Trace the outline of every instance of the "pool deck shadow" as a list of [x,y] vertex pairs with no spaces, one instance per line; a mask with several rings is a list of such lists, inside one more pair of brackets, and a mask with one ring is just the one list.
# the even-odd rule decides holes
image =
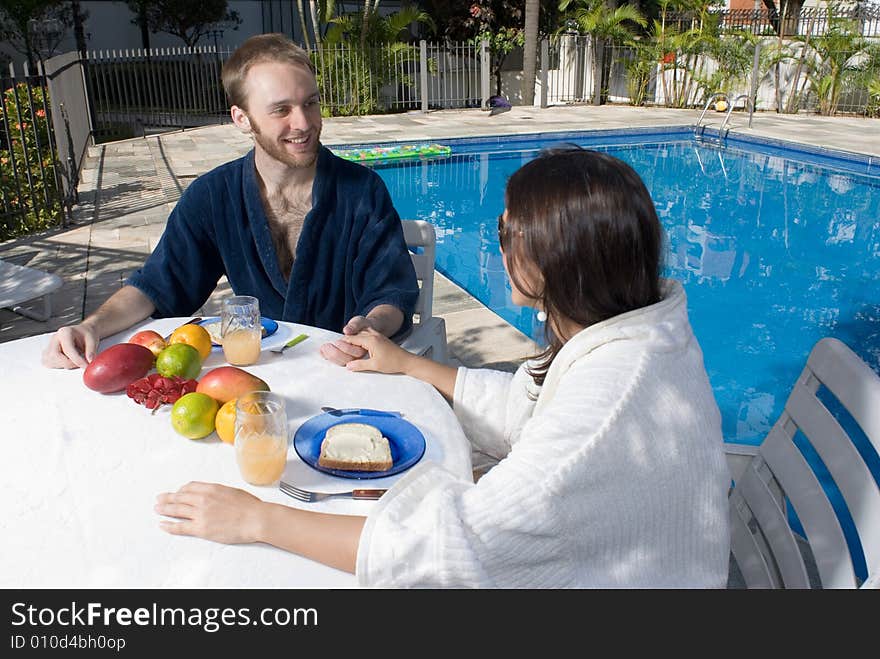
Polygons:
[[[82,167],[79,197],[71,223],[66,227],[0,243],[0,259],[57,273],[66,283],[54,294],[52,318],[46,322],[35,321],[0,309],[0,342],[45,333],[79,321],[97,308],[152,251],[179,196],[195,177],[250,150],[252,141],[229,123],[92,146]],[[518,107],[494,117],[482,110],[453,110],[325,119],[322,140],[328,146],[384,142],[409,141],[643,127],[688,126],[696,124],[701,111],[621,106],[560,106],[550,108]],[[435,274],[434,313],[446,321],[451,364],[478,367],[490,366],[512,370],[538,349],[534,342],[441,274]],[[746,113],[734,112],[730,121],[731,134],[753,135],[880,157],[880,121],[873,119],[756,113],[750,130]],[[230,293],[225,277],[197,315],[218,315],[219,300]],[[710,112],[703,124],[718,129],[724,115]]]

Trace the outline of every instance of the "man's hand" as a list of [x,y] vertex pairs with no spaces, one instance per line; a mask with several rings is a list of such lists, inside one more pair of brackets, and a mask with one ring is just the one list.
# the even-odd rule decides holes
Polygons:
[[126,329],[148,317],[155,309],[153,302],[137,288],[126,285],[117,291],[93,314],[79,324],[61,328],[52,336],[42,355],[42,365],[51,368],[85,368],[94,358],[101,339]]
[[[389,337],[395,334],[400,328],[403,322],[403,313],[397,308],[388,304],[382,304],[375,307],[365,316],[355,316],[350,319],[341,332],[347,336],[354,336],[367,329],[372,329],[384,336]],[[360,359],[368,354],[364,349],[341,340],[331,343],[327,343],[321,346],[320,352],[324,358],[340,366],[344,366],[353,360]]]
[[[346,342],[341,339],[334,342],[323,344],[320,348],[320,352],[323,357],[329,361],[341,366],[345,366],[350,361],[363,358],[367,354],[366,350]],[[355,316],[343,327],[343,334],[349,336],[357,334],[365,329],[374,327],[370,318],[363,316]]]
[[97,333],[90,325],[84,323],[60,328],[51,338],[42,355],[42,362],[44,366],[51,368],[64,368],[68,369],[85,368],[94,358],[100,338]]

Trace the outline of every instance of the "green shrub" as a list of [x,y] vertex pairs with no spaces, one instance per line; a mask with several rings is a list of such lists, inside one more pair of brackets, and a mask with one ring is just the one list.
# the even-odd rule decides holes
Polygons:
[[20,83],[4,91],[0,108],[0,155],[0,241],[46,229],[59,223],[64,215],[54,172],[55,158],[50,142],[46,100],[41,88]]

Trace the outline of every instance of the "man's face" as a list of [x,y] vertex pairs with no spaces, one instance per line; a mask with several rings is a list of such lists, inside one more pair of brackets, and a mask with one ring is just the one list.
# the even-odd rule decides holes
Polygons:
[[306,67],[287,63],[267,62],[254,65],[248,72],[245,82],[248,111],[243,111],[258,147],[273,159],[292,167],[308,167],[314,164],[317,156],[322,125],[319,94],[316,81],[312,73]]

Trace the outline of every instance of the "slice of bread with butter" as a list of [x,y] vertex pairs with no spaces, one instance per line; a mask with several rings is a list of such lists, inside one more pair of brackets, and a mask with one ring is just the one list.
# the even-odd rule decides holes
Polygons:
[[324,468],[355,471],[384,471],[390,469],[393,464],[389,442],[378,429],[371,425],[360,423],[344,423],[335,425],[329,428],[322,442],[318,464]]

